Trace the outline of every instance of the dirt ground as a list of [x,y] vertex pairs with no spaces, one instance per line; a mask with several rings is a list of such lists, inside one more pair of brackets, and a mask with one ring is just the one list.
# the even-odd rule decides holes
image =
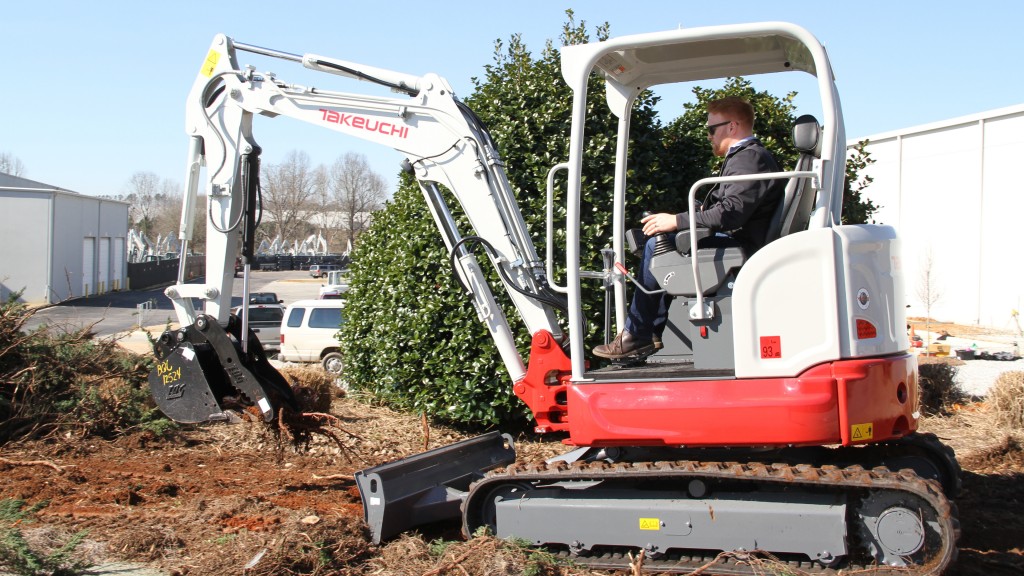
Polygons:
[[[530,572],[530,552],[499,550],[503,544],[481,539],[451,544],[444,553],[437,541],[458,538],[451,526],[403,537],[379,547],[372,545],[362,521],[362,505],[352,477],[354,471],[462,439],[460,434],[434,425],[427,429],[421,419],[348,398],[336,398],[330,411],[338,418],[340,446],[321,436],[301,451],[282,445],[260,424],[190,426],[169,439],[158,440],[142,433],[107,442],[65,436],[6,446],[0,455],[0,499],[21,499],[29,503],[49,502],[22,529],[32,542],[58,544],[83,529],[89,532],[79,551],[93,561],[129,560],[170,575],[307,574],[383,575],[394,574],[520,574]],[[934,432],[955,449],[965,472],[962,496],[957,501],[962,531],[959,560],[947,574],[996,575],[1024,574],[1024,450],[1021,439],[993,430],[983,404],[965,406],[951,417],[925,419],[923,429]],[[527,440],[518,443],[520,458],[546,457],[565,450],[559,443]],[[595,574],[568,567],[560,574]]]

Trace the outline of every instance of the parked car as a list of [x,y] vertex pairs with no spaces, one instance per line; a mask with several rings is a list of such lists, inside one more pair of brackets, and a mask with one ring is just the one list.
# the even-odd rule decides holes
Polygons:
[[250,304],[283,304],[283,300],[279,299],[276,293],[272,292],[254,292],[250,294]]
[[347,275],[348,269],[332,271],[327,273],[327,280],[326,284],[322,284],[319,293],[319,299],[337,299],[342,298],[349,289]]
[[299,300],[286,307],[280,329],[280,349],[279,360],[294,362],[320,362],[325,370],[333,374],[340,374],[343,368],[339,345],[336,335],[344,322],[343,309],[345,300],[328,299],[326,300]]
[[328,272],[340,270],[339,265],[327,264],[315,264],[310,266],[309,271],[311,276],[315,278],[320,278],[326,276]]
[[[282,319],[284,318],[284,307],[280,305],[280,301],[275,298],[275,302],[265,304],[251,304],[248,308],[248,319],[249,327],[257,336],[265,351],[271,352],[279,349]],[[240,317],[242,313],[242,306],[232,308],[232,313]]]

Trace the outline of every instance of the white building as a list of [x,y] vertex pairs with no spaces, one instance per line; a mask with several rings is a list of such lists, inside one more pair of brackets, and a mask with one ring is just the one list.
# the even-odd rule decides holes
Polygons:
[[0,298],[7,299],[12,292],[23,290],[21,301],[32,304],[55,303],[70,298],[99,294],[126,287],[126,240],[128,233],[128,203],[83,195],[31,180],[0,173]]
[[[1024,246],[1024,178],[1021,168],[1024,157],[1024,104],[868,137],[867,150],[876,162],[863,172],[875,179],[863,195],[881,207],[873,218],[879,223],[894,225],[901,235],[909,316],[925,316],[927,310],[937,320],[1016,330],[1014,315],[1024,303],[1024,269],[1021,265],[1021,250]],[[930,306],[924,293],[925,283],[930,281],[933,295]]]

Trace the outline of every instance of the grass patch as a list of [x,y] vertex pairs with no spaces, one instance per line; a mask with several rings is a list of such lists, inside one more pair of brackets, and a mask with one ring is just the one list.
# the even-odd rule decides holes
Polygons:
[[21,526],[30,523],[34,514],[48,504],[44,500],[26,508],[26,502],[15,499],[0,500],[0,568],[12,574],[20,576],[75,576],[86,573],[91,564],[74,559],[72,555],[88,533],[84,530],[74,534],[65,542],[50,550],[44,550],[30,544],[21,530]]

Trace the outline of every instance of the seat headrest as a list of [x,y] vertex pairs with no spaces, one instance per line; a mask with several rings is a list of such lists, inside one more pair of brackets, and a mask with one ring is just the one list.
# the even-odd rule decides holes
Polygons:
[[796,119],[792,132],[793,144],[798,151],[820,158],[821,152],[821,126],[813,115],[805,114]]

